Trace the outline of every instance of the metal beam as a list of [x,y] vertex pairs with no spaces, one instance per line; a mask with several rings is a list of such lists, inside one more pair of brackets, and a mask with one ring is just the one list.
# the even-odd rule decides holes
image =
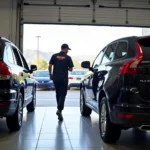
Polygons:
[[18,5],[19,4],[23,4],[23,1],[25,0],[17,0]]
[[122,0],[119,0],[119,7],[123,6],[122,5]]
[[92,23],[96,23],[96,6],[97,0],[91,0],[91,1],[93,5],[93,16]]
[[103,8],[107,9],[105,8],[110,9],[127,9],[140,10],[150,10],[150,8],[146,8],[138,7],[121,7],[107,6],[99,5],[99,8]]
[[62,21],[61,16],[61,7],[59,7],[59,15],[58,22],[61,22]]
[[88,5],[67,5],[55,4],[57,5],[53,4],[35,4],[31,3],[33,4],[28,3],[24,3],[25,6],[42,6],[47,7],[45,6],[54,7],[90,7],[90,5],[86,4]]
[[57,0],[54,0],[54,5],[58,4],[57,3]]
[[96,5],[97,1],[98,0],[91,0],[93,5]]

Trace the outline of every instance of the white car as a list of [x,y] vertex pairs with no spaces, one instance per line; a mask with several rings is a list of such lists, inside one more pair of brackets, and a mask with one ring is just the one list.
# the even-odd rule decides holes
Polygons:
[[81,81],[84,77],[86,75],[86,71],[77,69],[73,70],[73,71],[69,73],[69,78],[68,76],[69,79],[68,88],[70,91],[70,88],[75,87],[75,88],[79,88],[80,87],[80,83]]

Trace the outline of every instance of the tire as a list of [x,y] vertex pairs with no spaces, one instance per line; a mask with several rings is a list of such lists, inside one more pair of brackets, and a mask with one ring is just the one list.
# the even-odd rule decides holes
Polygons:
[[92,111],[90,108],[85,105],[85,100],[84,91],[82,88],[80,91],[80,111],[82,115],[83,116],[87,116],[87,117],[91,115]]
[[17,131],[21,128],[22,124],[23,116],[23,98],[21,92],[18,97],[18,105],[16,111],[13,116],[10,116],[6,118],[7,127],[12,131]]
[[36,89],[34,87],[33,91],[32,95],[33,95],[32,101],[27,105],[27,111],[30,112],[34,112],[34,111],[36,107]]
[[104,97],[101,102],[100,104],[99,115],[99,123],[100,135],[103,141],[107,143],[114,143],[120,138],[121,132],[121,127],[118,125],[112,123],[110,119],[108,107],[107,103],[107,99]]

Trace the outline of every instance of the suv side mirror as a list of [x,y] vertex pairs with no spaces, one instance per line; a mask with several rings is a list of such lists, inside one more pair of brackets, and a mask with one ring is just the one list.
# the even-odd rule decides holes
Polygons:
[[37,70],[37,66],[35,65],[31,65],[30,69],[31,67],[31,73],[32,73]]
[[81,67],[83,68],[90,69],[90,62],[89,61],[85,61],[81,63]]

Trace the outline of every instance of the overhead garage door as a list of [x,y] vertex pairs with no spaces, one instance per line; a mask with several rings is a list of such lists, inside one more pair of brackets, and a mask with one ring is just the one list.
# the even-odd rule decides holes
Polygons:
[[23,22],[26,23],[41,23],[68,24],[78,24],[99,25],[110,25],[141,26],[145,26],[149,27],[150,25],[150,5],[148,1],[149,0],[93,0],[93,4],[91,0],[24,0],[23,17]]

